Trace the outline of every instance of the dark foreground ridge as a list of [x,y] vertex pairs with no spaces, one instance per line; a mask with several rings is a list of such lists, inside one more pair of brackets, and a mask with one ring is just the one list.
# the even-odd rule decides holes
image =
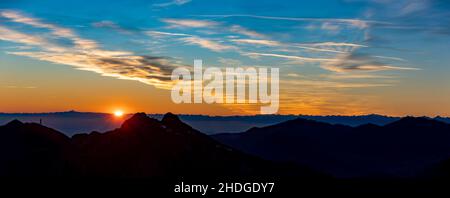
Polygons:
[[[429,171],[433,172],[439,162],[450,158],[450,124],[433,119],[422,117],[406,117],[383,126],[367,124],[356,127],[329,124],[300,118],[267,127],[253,128],[245,132],[236,134],[221,134],[213,136],[218,141],[251,154],[275,161],[292,161],[309,166],[341,178],[367,177],[371,178],[408,177],[425,177],[430,175]],[[444,171],[444,166],[440,165],[439,169]],[[434,173],[431,175],[440,175]]]
[[[0,127],[0,177],[3,188],[41,190],[59,191],[82,192],[88,190],[101,191],[102,195],[116,192],[153,194],[157,192],[173,192],[175,184],[184,183],[217,185],[221,182],[275,182],[275,193],[313,194],[360,193],[380,194],[389,193],[409,194],[437,192],[448,181],[450,169],[449,160],[438,160],[450,154],[450,128],[448,124],[423,118],[405,118],[384,126],[379,126],[370,124],[357,127],[329,124],[303,119],[297,119],[271,126],[251,129],[241,134],[223,134],[215,136],[221,143],[183,123],[175,114],[167,113],[160,121],[149,117],[143,113],[137,113],[122,124],[119,128],[102,133],[96,132],[76,135],[70,138],[60,132],[36,123],[23,123],[17,120]],[[392,165],[394,172],[403,168],[416,168],[415,161],[429,162],[430,166],[424,169],[421,175],[408,178],[391,176],[387,177],[382,174],[346,179],[332,177],[329,170],[350,171],[350,173],[361,173],[369,168],[379,171],[378,166]],[[365,162],[373,164],[373,166],[364,166]],[[242,149],[246,154],[233,148]]]
[[175,114],[167,113],[161,121],[149,117],[143,113],[137,113],[123,123],[121,127],[104,133],[94,132],[87,134],[79,134],[70,138],[57,131],[35,123],[25,123],[15,120],[0,128],[0,175],[12,177],[19,176],[30,177],[39,176],[72,177],[145,178],[152,177],[185,176],[269,176],[295,175],[305,177],[323,177],[311,169],[295,165],[275,163],[242,153],[218,142],[196,130],[181,121]]

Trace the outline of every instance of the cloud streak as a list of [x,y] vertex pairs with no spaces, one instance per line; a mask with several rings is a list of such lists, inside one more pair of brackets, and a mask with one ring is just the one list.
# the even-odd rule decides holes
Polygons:
[[334,60],[327,62],[321,66],[323,68],[332,71],[336,72],[341,73],[356,71],[367,71],[369,72],[374,71],[397,70],[420,70],[419,68],[403,67],[394,66],[376,61],[370,56],[363,54],[359,54],[353,53],[351,54],[346,54],[338,57]]
[[173,19],[168,18],[164,19],[161,19],[162,22],[169,24],[169,27],[167,28],[200,28],[211,27],[219,25],[219,23],[213,21],[203,20],[182,19]]
[[175,33],[169,32],[153,31],[146,31],[145,33],[150,36],[154,37],[158,37],[175,36],[190,36],[192,35],[181,33]]
[[211,40],[203,38],[202,38],[195,36],[191,36],[193,37],[180,38],[179,40],[192,45],[197,45],[203,48],[213,50],[211,51],[220,52],[227,50],[237,49],[236,47],[229,45],[224,44]]
[[109,28],[114,30],[120,33],[125,34],[129,34],[133,33],[121,27],[115,23],[111,21],[105,20],[101,21],[92,23],[93,26],[99,28]]
[[230,14],[228,15],[196,15],[194,16],[213,18],[224,18],[239,17],[254,18],[258,19],[275,20],[291,21],[306,22],[325,22],[330,24],[334,23],[335,24],[344,24],[349,25],[362,29],[368,28],[369,26],[373,24],[382,25],[387,25],[392,23],[371,20],[353,19],[330,18],[317,18],[295,17],[288,17],[268,16],[256,15],[234,14]]
[[174,0],[172,1],[171,1],[163,3],[153,4],[154,7],[163,7],[176,6],[180,6],[188,3],[192,1],[190,0]]
[[71,40],[74,46],[60,46],[52,42],[33,35],[19,32],[0,26],[0,39],[21,44],[34,46],[39,48],[39,51],[15,51],[6,53],[15,55],[24,56],[44,61],[73,66],[77,69],[95,72],[105,76],[115,77],[121,79],[134,80],[165,89],[170,89],[172,82],[170,79],[170,75],[173,68],[180,65],[173,62],[170,58],[138,55],[132,52],[126,51],[119,51],[105,50],[99,47],[98,43],[92,40],[79,37],[72,30],[60,27],[52,24],[41,22],[40,19],[28,17],[20,13],[12,11],[1,11],[0,15],[9,19],[13,22],[19,23],[39,28],[44,28],[50,30],[50,34]]
[[263,56],[268,57],[272,57],[288,59],[296,61],[309,62],[322,62],[331,61],[335,59],[323,58],[314,58],[299,56],[288,55],[269,53],[259,53],[251,52],[249,53],[242,53],[245,55],[251,57],[257,58]]

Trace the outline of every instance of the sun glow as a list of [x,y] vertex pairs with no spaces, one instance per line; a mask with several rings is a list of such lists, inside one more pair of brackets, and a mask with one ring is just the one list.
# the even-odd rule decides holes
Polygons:
[[114,112],[114,116],[117,117],[122,117],[124,115],[123,111],[119,110],[117,110]]

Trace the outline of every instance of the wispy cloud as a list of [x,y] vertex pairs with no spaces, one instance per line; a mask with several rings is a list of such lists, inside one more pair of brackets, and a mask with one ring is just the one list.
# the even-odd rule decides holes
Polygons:
[[334,23],[328,22],[319,22],[322,24],[313,24],[315,23],[306,26],[305,28],[308,30],[323,30],[327,32],[332,34],[336,34],[340,32],[342,28],[342,25]]
[[209,49],[213,51],[219,52],[227,50],[236,49],[236,47],[234,46],[224,44],[208,39],[202,38],[195,36],[190,37],[180,38],[180,40],[186,43],[193,45],[197,45],[203,48]]
[[300,75],[296,73],[289,73],[285,76],[296,78],[300,77],[302,75]]
[[28,45],[43,45],[47,44],[47,41],[40,37],[24,34],[21,33],[5,27],[0,26],[0,40],[4,40],[7,41],[20,43]]
[[227,58],[219,57],[218,62],[224,65],[225,66],[239,66],[243,65],[241,61],[240,60]]
[[265,38],[266,36],[262,34],[255,31],[253,31],[238,25],[233,25],[228,29],[232,32],[247,36],[253,38]]
[[109,28],[114,30],[120,33],[125,34],[131,34],[132,32],[121,27],[117,24],[111,21],[105,20],[101,21],[92,23],[92,26],[99,28]]
[[314,43],[304,44],[302,45],[317,46],[327,46],[344,47],[367,47],[367,46],[359,44],[352,43],[338,42],[322,42],[318,43]]
[[352,54],[347,54],[339,56],[334,60],[327,62],[321,66],[323,68],[331,71],[340,72],[363,71],[373,71],[396,70],[421,70],[417,68],[395,66],[376,61],[370,56],[363,54],[350,53]]
[[316,18],[294,17],[288,17],[268,16],[256,15],[234,14],[231,14],[227,15],[194,15],[199,17],[220,18],[241,17],[242,17],[271,20],[297,21],[304,22],[327,22],[331,24],[333,23],[336,24],[344,24],[349,25],[362,29],[367,28],[372,24],[391,24],[387,22],[386,22],[370,20],[354,19],[331,18]]
[[257,45],[274,46],[282,46],[282,44],[277,41],[269,40],[264,40],[246,39],[231,39],[232,42],[243,44],[252,44]]
[[4,87],[2,88],[13,89],[35,89],[38,87],[32,86],[25,86],[9,85],[5,85],[1,87]]
[[175,36],[190,36],[192,35],[181,33],[175,33],[169,32],[153,31],[146,31],[145,33],[150,36],[154,37],[158,37]]
[[217,26],[219,23],[213,21],[203,20],[182,19],[173,19],[167,18],[169,19],[161,19],[161,21],[166,23],[170,25],[169,26],[168,28],[181,28],[185,27],[190,28],[201,28]]
[[367,46],[351,43],[337,43],[333,42],[311,43],[290,43],[288,44],[273,40],[253,39],[230,39],[230,41],[240,44],[255,45],[260,45],[272,47],[281,47],[284,49],[281,51],[289,51],[288,48],[299,48],[308,51],[324,52],[341,53],[348,53],[358,48]]
[[375,58],[385,59],[398,61],[402,61],[402,62],[406,61],[405,59],[396,57],[385,56],[373,55],[375,56],[371,56]]
[[323,58],[315,58],[299,56],[288,55],[269,53],[262,53],[251,52],[247,53],[244,53],[242,54],[250,57],[257,58],[263,56],[268,57],[272,57],[288,59],[297,61],[308,62],[318,62],[331,61],[335,59]]
[[3,10],[5,11],[0,11],[0,16],[1,16],[10,20],[17,23],[20,23],[32,26],[32,27],[49,29],[54,36],[71,39],[75,44],[82,48],[96,48],[95,44],[94,43],[79,37],[70,29],[57,26],[53,24],[41,22],[39,19],[26,16],[18,12],[10,10]]
[[336,80],[347,79],[392,79],[396,77],[389,75],[388,75],[366,74],[368,73],[362,74],[344,73],[336,73],[328,75],[323,75],[323,77]]
[[0,15],[9,19],[14,22],[50,30],[50,34],[71,40],[74,46],[61,46],[49,41],[40,38],[31,33],[26,33],[14,31],[0,26],[0,39],[21,44],[31,45],[39,48],[39,51],[14,51],[6,53],[23,56],[59,64],[69,65],[81,70],[93,71],[102,75],[114,77],[121,79],[135,80],[161,88],[168,89],[171,85],[170,75],[173,68],[180,65],[174,62],[169,58],[163,57],[136,55],[135,53],[127,51],[115,51],[102,49],[96,41],[79,37],[72,29],[63,28],[53,24],[45,23],[38,19],[26,16],[18,12],[10,11],[1,11]]
[[161,7],[178,6],[183,5],[188,3],[192,1],[190,0],[172,0],[172,1],[161,3],[153,4],[154,7]]
[[[214,29],[221,33],[226,32],[234,33],[248,37],[252,38],[256,38],[260,39],[268,37],[267,36],[239,25],[225,25],[221,23],[215,21],[207,20],[183,19],[161,19],[161,21],[170,25],[166,28],[204,28],[209,29],[210,33],[212,29]],[[216,31],[211,33],[216,34]],[[208,30],[203,30],[204,32]]]
[[431,7],[432,3],[432,0],[394,0],[396,1],[390,0],[372,0],[372,2],[384,5],[389,7],[393,13],[391,13],[391,14],[399,16],[403,16],[413,14],[417,12],[423,11],[426,10]]

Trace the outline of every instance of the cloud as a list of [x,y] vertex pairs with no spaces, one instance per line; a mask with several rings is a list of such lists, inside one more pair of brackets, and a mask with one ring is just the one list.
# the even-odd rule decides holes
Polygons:
[[326,75],[322,75],[325,77],[331,79],[339,80],[344,79],[393,79],[394,77],[395,76],[384,75],[366,74],[360,74],[342,73],[333,73],[335,74]]
[[240,60],[225,58],[219,57],[218,62],[222,64],[224,65],[222,66],[239,66],[243,65],[241,61]]
[[392,84],[386,83],[364,83],[344,82],[326,81],[322,80],[291,80],[287,81],[283,81],[280,83],[293,87],[299,86],[313,88],[321,89],[328,88],[362,88],[375,87],[379,87],[392,86]]
[[[211,29],[214,29],[218,30],[220,32],[229,32],[238,34],[246,36],[252,38],[256,38],[260,39],[268,37],[264,35],[255,31],[251,30],[248,29],[239,25],[232,25],[230,26],[224,25],[218,22],[206,20],[183,19],[161,19],[161,21],[166,23],[169,24],[168,28],[206,28],[210,29],[207,33],[208,34],[217,34],[217,32],[212,32]],[[208,30],[203,30],[204,34]]]
[[193,37],[180,38],[180,40],[188,44],[195,45],[197,45],[203,48],[209,49],[213,51],[220,52],[222,51],[236,49],[236,47],[228,45],[223,44],[212,40],[202,38],[195,36],[191,36]]
[[[39,36],[26,34],[10,29],[9,28],[0,26],[0,40],[8,41],[10,42],[19,43],[27,46],[44,47],[49,51],[62,51],[67,50],[63,47],[59,46],[53,44],[47,40]],[[19,49],[27,49],[25,48],[16,48]],[[30,49],[32,48],[27,48]]]
[[259,53],[252,52],[248,53],[244,53],[242,54],[253,58],[257,58],[262,56],[271,57],[282,58],[296,61],[307,62],[318,62],[331,61],[335,59],[321,58],[315,58],[299,56],[285,55],[281,54],[265,53]]
[[153,31],[146,31],[145,33],[150,36],[154,37],[158,37],[175,36],[190,36],[192,35],[181,33],[175,33],[169,32]]
[[289,73],[285,76],[296,78],[300,77],[302,75],[300,75],[296,73]]
[[359,44],[351,43],[339,42],[322,42],[318,43],[309,43],[291,44],[291,46],[311,51],[329,52],[336,53],[348,53],[362,47],[367,47],[367,46]]
[[282,51],[289,51],[288,48],[298,48],[309,51],[327,52],[338,53],[347,53],[361,47],[367,47],[367,46],[351,43],[337,43],[333,42],[311,43],[306,44],[302,43],[291,43],[287,44],[272,40],[252,39],[230,39],[230,41],[240,44],[256,45],[260,45],[272,47],[283,47]]
[[213,21],[201,20],[183,19],[161,19],[161,21],[171,25],[168,27],[171,28],[181,28],[185,27],[192,28],[200,28],[217,26],[219,23]]
[[359,44],[352,43],[338,42],[322,42],[318,43],[314,43],[304,44],[302,45],[317,46],[327,46],[344,47],[367,47],[367,46]]
[[174,0],[172,1],[171,1],[163,3],[153,4],[154,7],[163,7],[176,6],[180,6],[188,3],[192,1],[190,0]]
[[98,73],[104,76],[114,77],[119,79],[134,80],[160,88],[167,89],[171,88],[171,82],[170,78],[171,70],[177,65],[162,57],[142,56],[137,55],[121,56],[111,56],[86,53],[72,52],[59,53],[57,52],[36,52],[32,51],[30,52],[7,52],[10,54],[29,57],[58,64],[70,65],[80,70],[90,71]]
[[385,56],[381,56],[375,55],[376,56],[371,56],[375,58],[385,59],[399,61],[404,61],[402,62],[406,61],[405,59],[396,57]]
[[332,23],[326,22],[322,24],[321,28],[324,30],[332,31],[335,32],[333,31],[338,31],[340,30],[340,26],[334,24]]
[[50,34],[72,40],[73,46],[61,46],[49,41],[36,36],[32,33],[28,34],[16,31],[0,26],[0,39],[21,44],[36,46],[40,50],[26,51],[12,51],[6,53],[10,54],[24,56],[44,61],[72,66],[77,69],[95,72],[105,76],[115,77],[121,79],[135,80],[141,82],[160,88],[169,89],[172,83],[170,79],[171,70],[180,65],[174,62],[171,58],[142,55],[136,55],[135,53],[127,51],[115,51],[102,49],[96,41],[82,38],[70,29],[62,28],[52,24],[42,22],[36,18],[27,17],[17,12],[8,11],[6,12],[0,12],[0,15],[5,16],[14,22],[50,30]]
[[432,3],[432,1],[428,0],[394,0],[396,1],[388,0],[372,0],[372,2],[384,5],[388,8],[390,12],[397,16],[405,16],[414,14],[418,12],[424,11],[430,8]]
[[255,31],[249,30],[248,29],[238,25],[233,25],[228,29],[232,32],[247,36],[253,38],[265,38],[266,36]]
[[231,41],[236,43],[247,44],[266,45],[264,46],[281,46],[282,44],[276,41],[268,40],[263,40],[247,39],[232,39]]
[[0,26],[0,40],[3,40],[13,42],[20,43],[28,45],[43,45],[47,44],[47,40],[46,42],[43,38],[35,36],[23,34],[19,32],[15,31],[5,27]]
[[352,54],[346,54],[338,57],[334,60],[327,62],[321,66],[323,68],[332,71],[340,73],[356,71],[373,71],[396,70],[421,70],[417,68],[401,67],[395,66],[379,62],[373,59],[373,57],[363,54],[350,53]]
[[410,14],[427,9],[429,7],[428,2],[429,1],[423,0],[411,0],[407,2],[400,11],[401,16],[402,15],[406,15]]
[[316,29],[320,29],[325,31],[331,34],[336,34],[340,32],[342,28],[340,24],[338,24],[330,22],[324,22],[319,26],[321,27],[317,27],[313,25],[311,25],[307,26],[307,29],[312,30]]
[[1,87],[4,87],[2,88],[13,89],[35,89],[38,87],[32,86],[25,86],[9,85],[5,85]]
[[109,28],[118,31],[120,33],[127,34],[131,34],[131,32],[121,27],[115,23],[111,21],[105,20],[101,21],[92,23],[93,26],[99,28]]
[[29,25],[33,27],[40,28],[44,28],[50,30],[52,35],[63,38],[66,38],[72,40],[72,42],[80,48],[85,49],[93,49],[98,47],[95,42],[81,38],[72,31],[71,29],[60,27],[56,25],[48,23],[44,23],[39,20],[39,19],[26,16],[21,13],[16,11],[6,10],[4,11],[0,11],[0,16],[2,16],[14,22]]
[[150,36],[160,37],[163,36],[190,36],[192,35],[180,33],[167,32],[153,31],[146,31],[145,33]]
[[51,30],[53,35],[60,37],[64,37],[71,38],[76,37],[72,30],[65,28],[59,27],[55,25],[47,23],[42,22],[38,19],[30,17],[24,15],[19,12],[10,10],[3,10],[5,11],[0,11],[0,16],[9,19],[14,22],[29,25],[38,28],[45,28]]
[[231,14],[227,15],[195,15],[200,17],[219,18],[241,17],[242,17],[271,20],[296,21],[303,22],[324,22],[336,24],[343,24],[352,26],[360,29],[364,29],[369,27],[370,25],[375,24],[382,24],[386,25],[391,23],[386,22],[370,20],[354,19],[329,18],[308,18],[288,17],[266,16],[258,15],[254,15],[235,14]]

